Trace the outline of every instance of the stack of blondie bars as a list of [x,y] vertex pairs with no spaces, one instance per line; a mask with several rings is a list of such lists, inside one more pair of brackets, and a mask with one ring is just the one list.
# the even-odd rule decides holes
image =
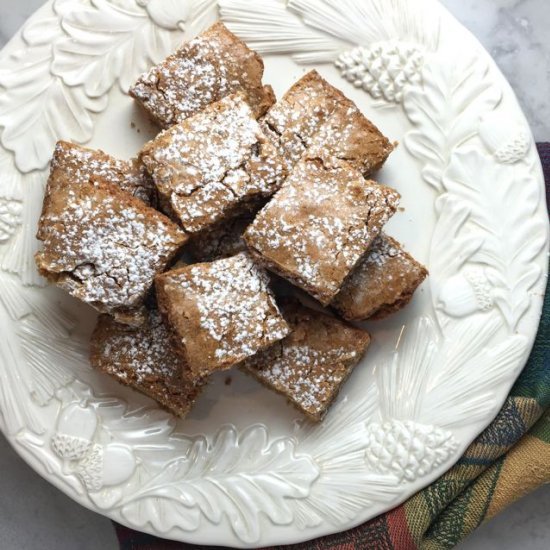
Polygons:
[[[305,75],[277,103],[272,88],[263,84],[263,60],[219,22],[138,79],[130,93],[163,131],[128,162],[66,142],[59,142],[54,153],[38,233],[44,249],[35,257],[41,275],[101,312],[91,343],[91,365],[154,399],[178,416],[185,416],[213,372],[240,368],[283,395],[313,421],[320,421],[370,344],[369,333],[346,322],[385,317],[406,305],[428,272],[382,229],[398,208],[400,197],[397,192],[368,178],[383,165],[395,146],[358,110],[356,105],[314,71]],[[288,296],[293,287],[314,297],[319,306],[313,309]],[[272,289],[285,288],[284,296]]]

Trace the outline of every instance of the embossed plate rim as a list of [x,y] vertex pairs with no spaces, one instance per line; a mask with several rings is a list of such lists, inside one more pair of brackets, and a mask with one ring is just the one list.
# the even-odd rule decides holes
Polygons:
[[[511,90],[482,46],[434,0],[347,0],[345,13],[327,0],[290,0],[288,6],[275,0],[220,0],[223,21],[262,51],[287,52],[306,65],[334,62],[340,74],[372,95],[363,105],[378,103],[380,120],[408,128],[398,161],[417,167],[434,200],[433,236],[428,256],[432,273],[427,294],[418,296],[401,318],[408,328],[400,335],[397,320],[380,326],[381,339],[396,344],[396,352],[372,352],[374,367],[365,367],[353,380],[367,382],[366,394],[347,386],[341,399],[322,426],[292,425],[293,414],[285,410],[280,424],[250,423],[249,416],[237,417],[233,424],[207,428],[200,416],[208,410],[214,419],[225,417],[215,404],[204,407],[187,423],[189,436],[167,414],[151,407],[151,402],[89,371],[86,362],[85,335],[70,315],[87,320],[87,313],[52,289],[42,289],[32,267],[33,232],[45,176],[43,170],[56,135],[87,142],[94,132],[107,139],[102,112],[107,112],[120,124],[134,116],[121,92],[141,69],[165,56],[180,39],[183,26],[190,35],[213,18],[213,0],[55,0],[42,7],[0,55],[0,142],[0,324],[5,337],[0,343],[2,429],[15,449],[43,476],[81,504],[129,526],[169,538],[200,543],[251,547],[296,542],[349,528],[391,508],[446,471],[499,410],[532,345],[541,312],[547,263],[548,229],[541,168],[532,137]],[[238,378],[236,384],[247,391],[236,397],[249,405],[246,382]],[[48,91],[37,106],[34,93],[39,86]],[[127,129],[128,150],[140,140]],[[26,125],[34,129],[32,136],[17,131]],[[281,56],[267,59],[268,69],[278,63]],[[265,411],[276,410],[280,401],[270,401]],[[452,42],[457,40],[464,51],[457,55]],[[211,391],[215,394],[223,380],[216,380]],[[282,32],[271,32],[276,19]],[[501,221],[512,220],[510,232]],[[105,111],[110,103],[121,108]]]

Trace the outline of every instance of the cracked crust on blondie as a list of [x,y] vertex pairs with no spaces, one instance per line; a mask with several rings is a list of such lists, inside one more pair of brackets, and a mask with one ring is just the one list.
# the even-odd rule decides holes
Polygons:
[[244,234],[244,239],[253,257],[262,265],[306,291],[326,306],[331,302],[352,270],[364,256],[384,225],[396,211],[400,197],[396,191],[363,178],[362,174],[340,160],[332,158],[308,157],[299,162],[281,189],[260,212]]
[[44,200],[43,213],[39,222],[38,238],[43,241],[43,250],[37,253],[35,259],[40,273],[49,280],[101,312],[111,314],[120,322],[139,325],[144,320],[143,303],[156,275],[163,271],[187,240],[187,236],[165,216],[123,191],[116,184],[97,180],[92,183],[63,182],[51,184]]
[[326,314],[302,306],[298,301],[292,300],[282,305],[282,312],[292,331],[287,337],[266,350],[257,354],[243,363],[243,370],[250,374],[267,387],[283,395],[292,404],[314,422],[321,421],[334,401],[345,382],[366,351],[370,343],[370,335],[365,331],[354,327]]
[[355,269],[345,282],[340,292],[331,304],[333,308],[347,320],[356,321],[368,319],[382,319],[398,311],[407,305],[412,298],[415,291],[428,275],[427,269],[405,251],[397,241],[385,234],[381,234],[373,244],[365,258]]
[[228,369],[285,337],[289,331],[287,324],[281,315],[269,287],[268,277],[263,270],[255,265],[247,254],[243,254],[209,263],[196,264],[166,273],[155,278],[159,307],[167,324],[194,374],[198,376],[205,376],[214,371]]
[[73,143],[63,141],[59,141],[56,145],[51,163],[48,187],[73,183],[92,183],[97,180],[109,182],[116,185],[126,192],[141,200],[148,205],[154,204],[156,197],[156,189],[152,180],[145,169],[144,165],[136,159],[125,161],[117,159],[99,150],[89,149]]
[[263,115],[276,100],[271,86],[262,86],[264,67],[263,60],[242,41],[228,30],[222,23],[218,22],[191,41],[186,43],[176,52],[141,76],[130,90],[130,95],[138,101],[153,120],[163,128],[168,128],[198,113],[210,104],[241,90],[257,118]]
[[206,382],[203,378],[195,378],[179,353],[175,350],[168,332],[157,310],[147,311],[145,323],[139,327],[131,327],[118,323],[108,315],[100,315],[92,337],[90,358],[92,367],[111,376],[120,383],[130,387],[154,399],[167,410],[180,417],[184,417],[192,407]]
[[310,71],[290,88],[281,100],[276,103],[260,121],[265,132],[287,164],[287,168],[291,170],[307,151],[309,156],[329,155],[346,161],[367,176],[380,169],[394,148],[387,138],[360,112],[356,105],[339,90],[331,85],[315,71]]
[[286,175],[282,160],[277,154],[275,149],[262,132],[242,94],[235,94],[209,106],[204,111],[164,132],[144,147],[141,156],[157,187],[163,205],[171,216],[176,216],[185,232],[191,235],[199,233],[235,216],[268,197],[278,190]]

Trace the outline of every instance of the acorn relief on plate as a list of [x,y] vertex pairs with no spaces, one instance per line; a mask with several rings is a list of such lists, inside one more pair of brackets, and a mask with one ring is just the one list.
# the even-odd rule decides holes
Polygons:
[[493,111],[484,117],[480,123],[479,132],[482,141],[498,162],[502,164],[514,164],[524,159],[527,155],[531,146],[531,137],[530,132],[526,125],[518,120],[510,120],[499,111]]
[[60,413],[56,432],[52,438],[51,443],[53,449],[60,458],[67,460],[78,460],[84,457],[91,447],[97,427],[97,417],[95,412],[92,408],[82,406],[78,404],[70,404]]
[[464,317],[479,312],[485,312],[490,310],[494,304],[493,287],[482,270],[467,270],[448,279],[442,286],[438,300],[440,308],[448,315],[452,317]]
[[114,444],[109,444],[105,446],[99,445],[94,445],[90,452],[76,465],[75,472],[90,492],[96,492],[105,487],[110,487],[118,485],[128,480],[134,473],[136,466],[136,461],[134,456],[130,449],[124,445]]

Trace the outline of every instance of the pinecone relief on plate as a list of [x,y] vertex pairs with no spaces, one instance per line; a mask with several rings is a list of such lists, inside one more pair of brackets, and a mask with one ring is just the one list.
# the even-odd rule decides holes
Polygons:
[[18,201],[0,198],[0,244],[7,242],[15,233],[17,229],[21,224],[21,216],[22,204]]
[[373,43],[369,46],[359,46],[340,55],[335,64],[341,72],[342,76],[356,86],[368,92],[373,98],[395,103],[402,103],[405,85],[418,84],[421,80],[421,73],[424,62],[424,50],[417,45],[394,41]]
[[370,469],[378,473],[388,475],[395,475],[401,483],[413,481],[428,474],[436,468],[449,460],[457,451],[458,445],[452,433],[434,426],[429,426],[409,421],[392,420],[382,424],[374,423],[368,427],[369,439],[365,453],[366,464]]

